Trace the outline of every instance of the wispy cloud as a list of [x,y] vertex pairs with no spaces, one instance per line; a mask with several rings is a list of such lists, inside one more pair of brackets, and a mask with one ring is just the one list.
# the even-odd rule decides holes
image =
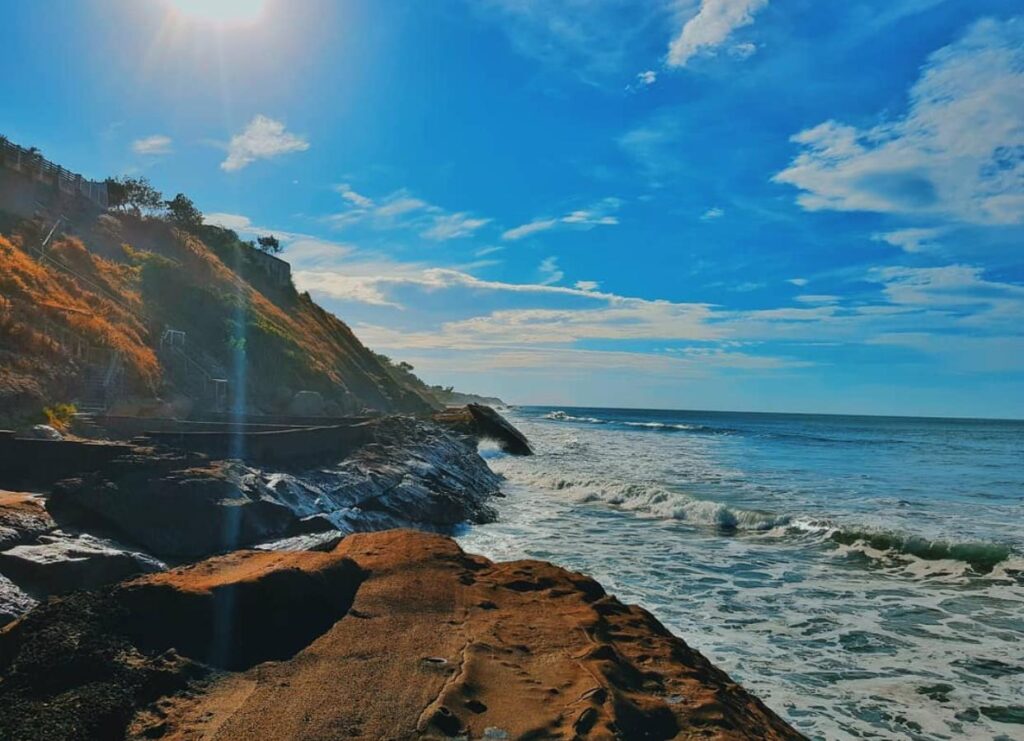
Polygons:
[[502,235],[503,240],[514,241],[560,227],[570,227],[588,229],[598,226],[609,226],[619,224],[619,218],[613,214],[622,206],[622,200],[614,197],[607,197],[585,208],[575,210],[557,218],[540,218],[505,231]]
[[490,222],[488,218],[476,218],[463,211],[455,213],[439,215],[434,218],[433,225],[420,234],[425,238],[437,241],[443,241],[471,236],[476,231]]
[[172,152],[172,140],[169,136],[157,134],[142,138],[133,141],[131,147],[134,153],[148,156],[165,155]]
[[1024,108],[1024,19],[1004,21],[989,19],[976,22],[960,40],[932,54],[909,94],[909,110],[904,117],[866,129],[829,120],[792,137],[803,151],[773,180],[799,188],[798,202],[807,210],[869,211],[902,214],[929,214],[975,224],[1024,224],[1024,128],[1021,124],[1021,112]]
[[720,219],[725,215],[725,210],[718,206],[709,208],[701,215],[700,219],[703,221],[710,221]]
[[373,200],[357,192],[347,183],[342,183],[335,186],[335,190],[341,195],[344,200],[361,208],[371,208],[375,205]]
[[309,144],[307,140],[286,130],[285,124],[263,115],[256,115],[241,133],[232,136],[228,146],[228,155],[220,166],[224,171],[232,172],[240,170],[258,159],[267,159],[294,152],[308,150]]
[[938,227],[934,228],[908,228],[885,232],[872,234],[872,240],[881,241],[900,248],[906,252],[913,253],[925,251],[930,247],[935,246],[935,240],[947,232],[945,228]]
[[564,272],[559,268],[556,256],[551,256],[541,261],[538,270],[542,277],[540,284],[545,286],[558,283],[564,279]]
[[[712,51],[725,42],[736,29],[751,24],[756,13],[768,4],[768,0],[702,0],[698,13],[686,22],[678,34],[670,43],[667,61],[669,67],[683,67],[696,55]],[[747,57],[757,49],[752,45],[740,45],[741,53],[746,52]]]
[[549,218],[551,219],[537,219],[505,231],[502,235],[502,239],[513,241],[537,234],[551,229],[558,225],[559,219]]
[[663,0],[466,0],[473,10],[496,25],[507,36],[516,52],[539,61],[553,69],[574,75],[589,83],[600,84],[622,79],[622,72],[644,48],[647,34],[662,25],[670,12],[669,5]]

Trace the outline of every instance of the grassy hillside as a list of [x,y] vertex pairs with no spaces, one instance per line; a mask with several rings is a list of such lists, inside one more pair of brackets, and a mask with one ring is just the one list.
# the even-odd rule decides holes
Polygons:
[[25,221],[0,224],[0,413],[25,413],[49,403],[74,399],[88,368],[103,362],[102,355],[115,349],[123,360],[125,387],[130,394],[143,397],[185,392],[181,378],[156,352],[162,331],[169,328],[186,332],[188,354],[206,369],[231,381],[233,398],[243,393],[251,411],[281,411],[296,390],[319,391],[334,409],[346,412],[362,410],[421,412],[437,405],[428,392],[393,377],[345,324],[289,285],[276,285],[257,263],[252,248],[231,231],[203,225],[188,233],[163,221],[124,214],[103,214],[91,221],[71,225],[76,237],[57,236],[43,260],[28,246],[42,243],[41,224]]

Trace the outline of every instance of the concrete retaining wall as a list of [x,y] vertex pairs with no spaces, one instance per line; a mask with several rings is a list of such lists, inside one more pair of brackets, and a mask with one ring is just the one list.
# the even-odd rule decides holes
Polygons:
[[107,444],[52,440],[18,438],[9,432],[0,432],[0,488],[19,490],[45,490],[62,479],[102,470],[115,458],[131,451],[131,445]]
[[314,459],[338,461],[373,439],[374,426],[371,422],[363,424],[320,427],[305,427],[265,431],[252,431],[244,428],[232,430],[193,432],[169,431],[148,433],[147,437],[155,443],[188,451],[202,453],[214,458],[236,458],[255,463],[286,465]]

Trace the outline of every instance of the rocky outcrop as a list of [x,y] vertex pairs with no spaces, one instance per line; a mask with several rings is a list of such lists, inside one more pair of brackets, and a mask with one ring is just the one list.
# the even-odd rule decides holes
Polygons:
[[183,739],[465,738],[798,739],[795,731],[642,609],[621,604],[591,579],[535,560],[498,564],[464,553],[446,537],[408,531],[350,535],[332,552],[240,552],[92,593],[80,593],[44,604],[0,633],[0,737],[25,739],[148,738]]
[[33,541],[40,536],[55,529],[57,525],[44,507],[42,498],[31,494],[4,491],[0,490],[0,551],[24,543]]
[[267,542],[327,531],[345,533],[407,526],[443,530],[464,522],[488,522],[496,516],[488,500],[499,495],[500,479],[477,454],[474,447],[436,426],[403,416],[381,419],[373,425],[371,441],[331,467],[290,471],[259,470],[233,460],[200,464],[186,457],[154,461],[146,457],[127,457],[100,474],[60,482],[51,495],[47,506],[58,519],[85,529],[96,529],[162,558],[181,559],[201,557]]
[[35,543],[16,546],[0,552],[0,573],[38,596],[60,594],[80,589],[88,589],[122,580],[138,574],[159,571],[166,568],[165,564],[144,554],[123,549],[114,544],[86,534],[71,536],[58,531],[51,535],[41,535]]
[[494,440],[503,451],[512,455],[532,455],[533,452],[525,436],[492,408],[479,404],[469,404],[464,407],[450,408],[434,415],[435,421],[457,432],[478,440]]
[[0,491],[0,627],[33,607],[38,600],[53,594],[61,594],[78,589],[87,589],[118,581],[137,574],[151,572],[166,568],[164,564],[143,554],[128,550],[115,543],[85,534],[75,534],[58,529],[57,524],[43,506],[43,498],[35,495]]
[[95,476],[61,482],[50,496],[48,507],[56,518],[86,527],[96,527],[162,558],[194,558],[231,550],[245,545],[295,534],[301,530],[300,518],[285,505],[275,500],[254,470],[234,461],[156,473],[146,465],[126,465]]

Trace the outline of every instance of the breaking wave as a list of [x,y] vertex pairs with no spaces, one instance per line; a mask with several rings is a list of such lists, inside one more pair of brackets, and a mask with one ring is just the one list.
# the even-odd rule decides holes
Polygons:
[[508,478],[520,485],[566,493],[579,503],[597,502],[640,514],[735,532],[758,533],[771,536],[810,538],[816,542],[850,547],[871,558],[886,559],[901,558],[928,561],[955,561],[967,565],[978,574],[990,574],[1000,566],[1024,572],[1024,561],[1010,546],[1000,543],[960,542],[929,538],[913,534],[841,525],[830,519],[813,518],[733,507],[722,503],[698,498],[649,483],[611,481],[599,478],[565,476],[556,472],[516,470],[505,472]]
[[[680,424],[657,422],[645,422],[624,421],[616,423],[630,427],[670,431],[674,430],[703,431],[712,429],[702,425]],[[582,417],[570,415],[566,411],[558,410],[543,415],[544,420],[561,421],[594,424],[612,424],[613,421],[594,417]]]

